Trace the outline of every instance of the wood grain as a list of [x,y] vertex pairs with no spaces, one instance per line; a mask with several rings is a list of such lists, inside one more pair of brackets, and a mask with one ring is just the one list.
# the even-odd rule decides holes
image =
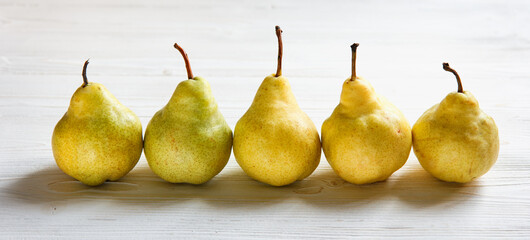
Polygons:
[[[530,234],[530,94],[530,27],[530,3],[526,1],[270,1],[130,1],[0,0],[0,214],[1,238],[154,238],[299,238],[303,239],[368,238],[398,237],[403,238],[528,238]],[[334,174],[323,156],[319,167],[309,178],[286,187],[272,187],[253,181],[244,174],[232,157],[223,172],[207,184],[196,186],[166,183],[152,173],[143,156],[135,169],[122,180],[93,188],[82,185],[61,172],[54,163],[50,143],[53,127],[67,109],[71,95],[82,82],[81,70],[84,60],[91,58],[88,74],[89,81],[102,83],[124,104],[138,114],[145,128],[151,116],[167,102],[178,82],[186,78],[183,61],[172,45],[176,41],[188,51],[194,74],[205,77],[210,83],[221,110],[232,128],[249,106],[261,81],[267,75],[275,72],[277,47],[274,25],[280,25],[284,31],[284,51],[283,74],[288,77],[299,104],[319,128],[338,102],[342,82],[350,75],[350,43],[359,42],[357,72],[402,110],[412,124],[427,108],[440,101],[448,92],[457,90],[453,75],[442,70],[441,62],[449,61],[462,77],[464,89],[473,92],[486,112],[495,118],[500,131],[501,147],[499,159],[490,172],[470,184],[453,184],[437,181],[425,172],[412,153],[406,165],[385,182],[359,186],[346,183]]]

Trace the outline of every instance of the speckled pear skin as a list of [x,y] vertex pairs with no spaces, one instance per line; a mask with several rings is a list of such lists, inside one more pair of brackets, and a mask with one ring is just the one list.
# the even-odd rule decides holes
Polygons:
[[258,181],[275,186],[287,185],[307,177],[315,170],[319,163],[321,154],[321,144],[317,129],[309,117],[300,109],[292,92],[288,80],[282,76],[277,77],[273,74],[265,78],[258,90],[251,106],[237,123],[234,132],[234,154],[238,163],[248,176]]
[[180,82],[167,105],[157,112],[150,121],[146,129],[144,152],[149,165],[153,172],[166,181],[173,183],[180,183],[201,184],[207,182],[219,173],[226,165],[230,157],[233,139],[231,130],[220,111],[211,91],[209,83],[201,77],[191,79]]
[[116,181],[128,173],[137,163],[141,155],[143,145],[142,136],[142,127],[139,118],[129,109],[120,103],[103,85],[96,83],[89,83],[88,85],[79,87],[73,95],[68,110],[55,127],[52,138],[52,149],[57,164],[62,171],[87,185],[94,186],[102,184],[107,180]]
[[497,127],[493,119],[481,110],[475,97],[467,90],[462,93],[454,92],[447,95],[443,100],[426,111],[415,123],[412,130],[414,152],[423,168],[433,176],[443,181],[463,183],[469,182],[485,174],[493,166],[497,159],[499,150],[499,139]]
[[344,82],[339,104],[335,109],[330,117],[324,121],[321,129],[323,150],[330,165],[339,176],[350,183],[359,184],[367,184],[385,180],[406,163],[410,153],[412,142],[410,125],[400,110],[383,97],[376,93],[370,83],[361,77],[357,77],[354,81],[348,79]]

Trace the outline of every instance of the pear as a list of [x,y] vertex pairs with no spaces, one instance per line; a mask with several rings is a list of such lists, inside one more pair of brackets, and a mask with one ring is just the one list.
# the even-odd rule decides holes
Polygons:
[[140,120],[131,110],[124,106],[101,84],[88,82],[86,75],[86,70],[89,62],[87,59],[83,68],[83,84],[74,93],[67,111],[57,124],[54,130],[52,138],[52,150],[57,164],[62,171],[87,185],[94,186],[102,184],[107,180],[116,181],[128,173],[137,163],[141,155],[143,145],[142,136],[142,128]]
[[201,184],[207,182],[219,173],[226,165],[230,157],[232,145],[232,132],[218,108],[217,103],[213,96],[209,83],[203,78],[193,76],[187,54],[176,42],[173,46],[181,53],[184,59],[188,76],[188,80],[179,83],[167,105],[157,112],[150,121],[146,129],[145,138],[145,156],[152,171],[161,178],[172,183],[180,183]]
[[333,170],[343,179],[354,184],[367,184],[385,180],[406,163],[411,149],[411,129],[409,123],[400,110],[382,96],[376,93],[370,83],[363,78],[356,75],[356,55],[358,44],[356,43],[351,46],[352,52],[352,75],[343,84],[340,102],[329,118],[324,121],[321,131],[322,135],[322,145],[324,153]]
[[494,120],[480,109],[477,101],[471,93],[463,90],[461,80],[457,72],[450,67],[448,63],[443,63],[443,69],[454,74],[458,84],[458,91],[450,93],[439,103],[427,110],[415,123],[412,130],[414,152],[423,168],[433,176],[443,181],[463,183],[469,182],[485,174],[493,166],[497,159],[499,150],[499,141],[498,130]]
[[288,80],[281,75],[281,65],[283,50],[280,27],[276,26],[276,31],[279,47],[277,72],[265,78],[258,90],[251,106],[237,123],[234,132],[234,154],[238,163],[248,176],[258,181],[275,186],[281,186],[290,184],[297,180],[302,180],[311,174],[319,164],[321,152],[321,145],[317,129],[309,117],[300,109],[292,92]]

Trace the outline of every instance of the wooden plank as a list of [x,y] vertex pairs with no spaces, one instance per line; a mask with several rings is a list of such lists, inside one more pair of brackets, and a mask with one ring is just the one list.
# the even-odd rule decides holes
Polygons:
[[[530,234],[530,167],[529,163],[530,117],[530,53],[530,3],[523,1],[385,1],[222,1],[84,1],[0,0],[0,203],[0,231],[3,238],[73,237],[94,238],[257,238],[322,238],[327,239],[359,237],[443,238],[528,238]],[[278,23],[284,30],[284,75],[288,77],[300,106],[319,128],[338,102],[342,82],[349,75],[350,59],[349,44],[359,41],[358,72],[372,83],[377,91],[388,98],[403,111],[411,124],[428,108],[456,89],[454,79],[441,68],[441,61],[448,61],[462,76],[464,89],[473,92],[486,112],[495,118],[500,131],[501,147],[498,162],[489,173],[472,183],[461,185],[440,182],[425,173],[412,153],[406,165],[385,182],[360,186],[347,183],[334,174],[323,155],[319,168],[309,178],[285,187],[272,187],[253,181],[243,173],[232,156],[226,168],[209,183],[199,186],[166,183],[151,172],[143,155],[136,169],[119,181],[92,188],[80,184],[60,171],[54,163],[50,143],[53,127],[67,109],[71,95],[82,82],[80,74],[83,61],[90,57],[89,80],[102,83],[124,104],[137,114],[145,127],[153,114],[166,104],[178,82],[185,79],[184,64],[171,43],[177,41],[187,50],[195,73],[208,79],[221,110],[232,128],[249,106],[262,79],[275,71],[276,41],[273,28]]]

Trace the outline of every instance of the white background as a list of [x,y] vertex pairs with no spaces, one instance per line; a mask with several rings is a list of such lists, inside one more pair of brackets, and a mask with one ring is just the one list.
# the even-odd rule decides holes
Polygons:
[[[143,238],[161,237],[244,238],[346,238],[354,236],[449,237],[528,237],[530,233],[530,172],[528,143],[530,136],[530,3],[526,1],[158,1],[32,1],[0,0],[0,197],[0,231],[2,237],[98,237]],[[423,112],[457,88],[453,75],[442,70],[442,62],[446,61],[461,74],[464,89],[473,93],[485,111],[495,119],[499,128],[501,146],[498,161],[491,171],[476,181],[463,185],[440,182],[426,173],[412,153],[406,165],[385,182],[359,186],[346,183],[334,174],[323,155],[318,169],[308,178],[286,187],[276,188],[253,181],[245,175],[232,156],[224,171],[208,183],[200,186],[166,183],[152,173],[143,156],[134,170],[120,181],[93,188],[82,185],[60,171],[53,159],[50,140],[54,126],[67,109],[71,95],[82,84],[81,70],[84,60],[91,58],[88,73],[89,81],[102,83],[123,103],[141,118],[144,129],[152,115],[166,104],[179,81],[187,79],[183,59],[172,46],[176,41],[188,51],[194,74],[209,80],[220,108],[232,129],[249,106],[262,79],[275,71],[277,47],[274,25],[280,25],[284,31],[284,57],[283,74],[289,79],[300,106],[319,128],[337,104],[342,83],[350,74],[350,43],[359,42],[357,72],[402,110],[412,125]]]

